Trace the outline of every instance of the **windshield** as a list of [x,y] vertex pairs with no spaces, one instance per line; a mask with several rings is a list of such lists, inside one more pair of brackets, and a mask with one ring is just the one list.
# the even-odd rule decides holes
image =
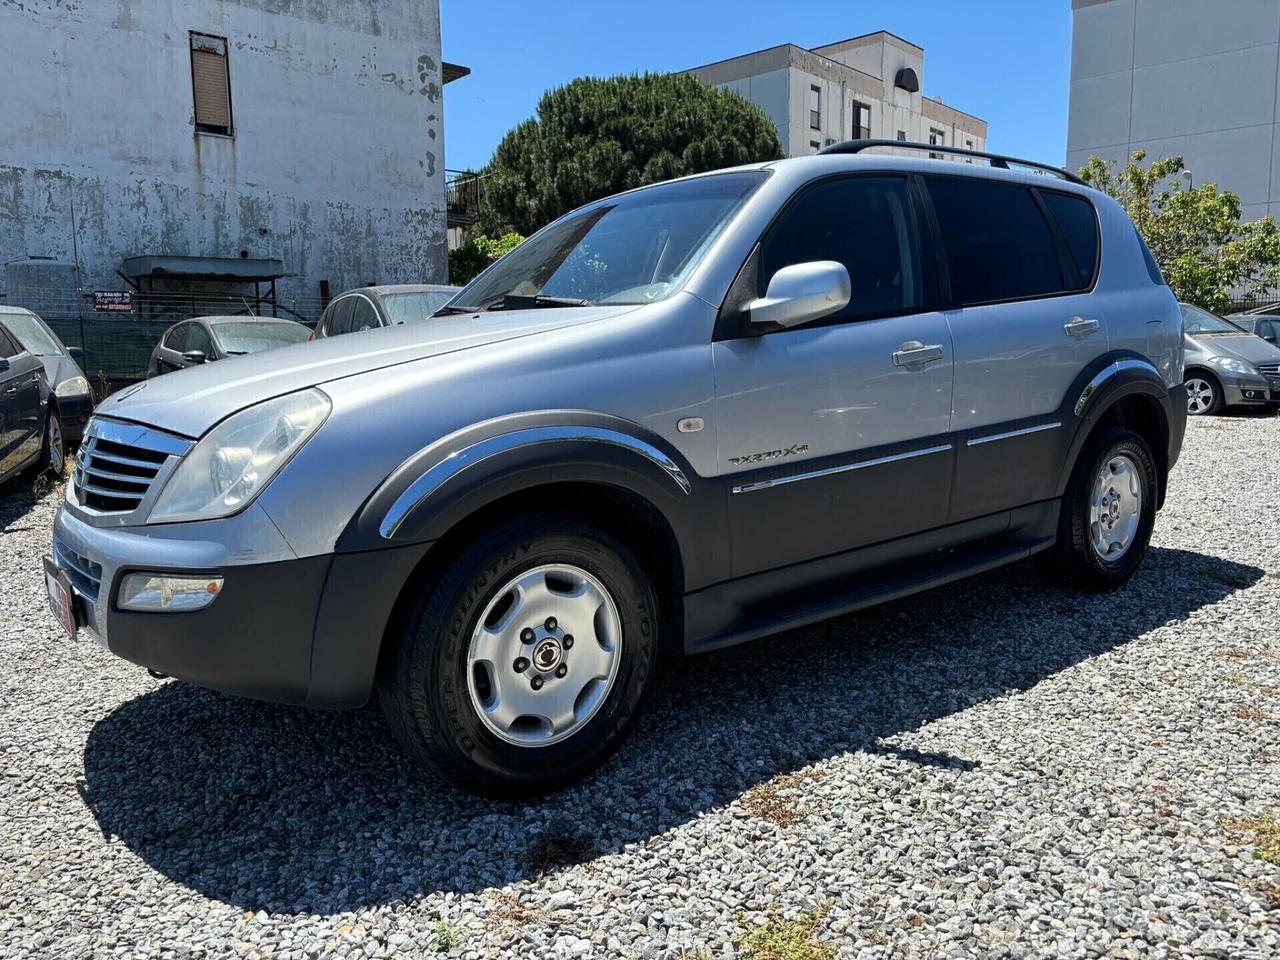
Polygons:
[[381,298],[390,323],[395,325],[418,321],[431,316],[457,293],[456,289],[435,291],[387,294]]
[[36,355],[47,356],[65,355],[65,351],[61,343],[44,326],[35,316],[28,314],[6,314],[0,316],[0,320],[28,352]]
[[305,341],[309,338],[310,332],[306,327],[289,321],[279,322],[248,321],[240,323],[221,323],[214,326],[215,332],[224,352],[228,354],[242,354],[255,353]]
[[450,306],[474,310],[597,304],[630,305],[658,302],[678,290],[726,224],[767,176],[762,170],[715,175],[653,186],[608,200],[599,206],[563,217],[514,250],[470,284]]
[[1241,333],[1240,328],[1221,318],[1200,308],[1187,304],[1180,304],[1184,320],[1184,328],[1187,334],[1217,333]]

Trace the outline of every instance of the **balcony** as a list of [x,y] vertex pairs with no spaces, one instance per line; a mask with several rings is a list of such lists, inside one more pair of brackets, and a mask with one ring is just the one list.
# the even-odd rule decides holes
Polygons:
[[473,225],[479,216],[480,202],[480,186],[483,175],[468,171],[445,170],[445,184],[448,227],[465,227]]

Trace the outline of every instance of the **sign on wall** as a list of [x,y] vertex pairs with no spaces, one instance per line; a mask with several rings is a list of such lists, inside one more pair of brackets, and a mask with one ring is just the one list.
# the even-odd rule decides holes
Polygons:
[[95,312],[105,312],[128,313],[132,312],[132,291],[94,291],[93,298],[93,308]]

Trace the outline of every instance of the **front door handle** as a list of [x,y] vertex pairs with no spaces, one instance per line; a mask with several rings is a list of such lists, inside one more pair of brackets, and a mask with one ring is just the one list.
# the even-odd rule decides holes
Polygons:
[[900,350],[892,354],[893,363],[897,366],[912,366],[925,364],[943,359],[944,351],[942,345],[925,345],[921,341],[914,340],[903,343]]
[[1064,331],[1070,336],[1078,338],[1086,337],[1100,330],[1101,326],[1098,320],[1076,316],[1064,325]]

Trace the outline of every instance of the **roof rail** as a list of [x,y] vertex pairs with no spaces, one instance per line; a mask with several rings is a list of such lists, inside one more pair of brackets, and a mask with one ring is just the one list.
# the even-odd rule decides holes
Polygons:
[[1088,185],[1080,177],[1065,169],[1033,161],[980,151],[942,145],[883,139],[859,139],[845,141],[828,146],[820,150],[818,154],[856,154],[869,149],[882,147],[924,151],[987,159],[992,167],[1007,169],[1012,165],[1030,168],[1055,175],[1071,183],[1084,186]]

